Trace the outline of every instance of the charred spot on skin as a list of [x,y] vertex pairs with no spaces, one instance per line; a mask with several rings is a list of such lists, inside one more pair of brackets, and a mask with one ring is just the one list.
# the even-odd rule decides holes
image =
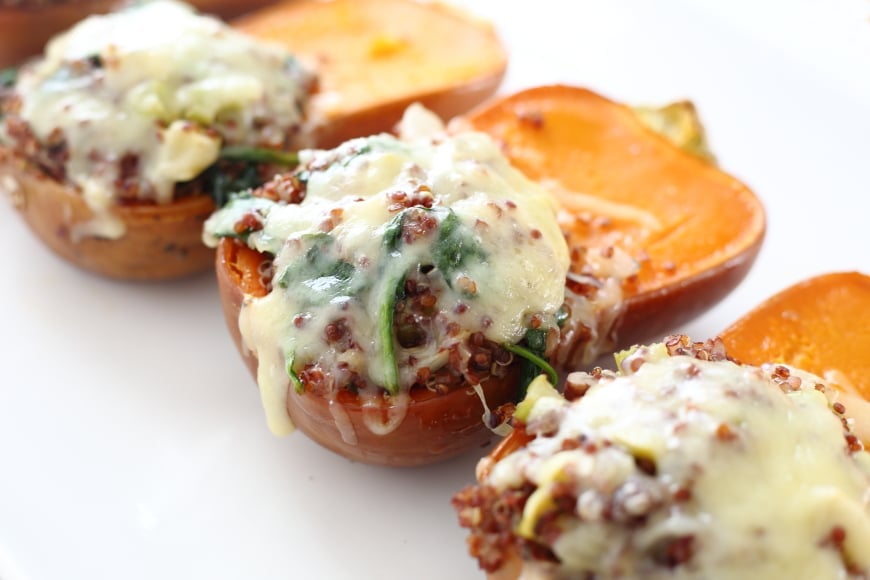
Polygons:
[[186,247],[170,242],[165,245],[163,249],[163,253],[169,254],[176,255],[180,257],[187,257],[189,251]]

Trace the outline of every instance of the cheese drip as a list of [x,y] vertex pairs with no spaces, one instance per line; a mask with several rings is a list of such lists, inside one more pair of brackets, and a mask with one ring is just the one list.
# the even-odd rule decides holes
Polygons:
[[87,18],[50,42],[42,59],[21,69],[15,90],[21,101],[20,117],[43,144],[63,137],[68,155],[63,162],[67,181],[77,187],[98,219],[78,226],[74,235],[116,238],[124,234],[123,225],[111,216],[111,209],[120,195],[165,204],[172,201],[175,185],[195,178],[216,161],[223,143],[284,147],[302,123],[309,79],[285,50],[242,35],[215,18],[198,15],[190,6],[171,0],[156,0],[131,6],[119,12]]
[[[501,490],[516,489],[530,481],[536,488],[525,505],[516,533],[550,546],[561,564],[530,561],[524,565],[530,577],[552,578],[583,572],[603,578],[695,578],[733,580],[748,578],[863,578],[870,570],[870,457],[864,450],[848,450],[841,418],[832,411],[824,379],[786,367],[754,367],[668,355],[663,346],[641,348],[620,364],[625,374],[604,372],[599,378],[577,372],[567,380],[590,387],[584,396],[574,402],[536,388],[538,399],[523,403],[529,433],[548,432],[494,465],[481,483]],[[562,510],[557,531],[538,537],[539,521],[556,506],[555,496],[567,494],[576,499],[575,509]]]
[[[390,380],[389,356],[384,356],[382,310],[404,277],[440,264],[440,275],[427,278],[437,299],[431,339],[410,349],[396,345],[399,392],[392,396],[403,410],[405,393],[422,367],[436,369],[447,363],[447,352],[478,331],[494,343],[518,343],[523,337],[533,314],[555,326],[555,313],[563,303],[569,259],[566,244],[557,224],[553,203],[546,192],[511,166],[492,139],[483,134],[470,132],[453,136],[419,137],[405,141],[386,135],[353,140],[332,151],[302,151],[302,168],[296,173],[307,180],[306,196],[300,204],[276,203],[262,198],[241,196],[213,216],[206,225],[205,241],[214,245],[220,236],[232,234],[245,215],[255,215],[263,226],[246,237],[248,246],[275,256],[273,288],[266,297],[246,299],[239,321],[244,343],[259,359],[258,379],[270,427],[279,434],[292,429],[285,405],[290,383],[286,366],[299,373],[310,363],[335,374],[333,389],[343,388],[341,367],[360,373],[368,384],[358,392],[366,405]],[[338,346],[325,339],[328,324],[341,323],[356,347]],[[424,231],[417,239],[409,239],[411,227],[398,236],[394,227],[418,219]],[[383,425],[370,425],[373,432],[387,433],[403,419],[395,415]],[[456,254],[445,257],[438,252],[449,245]]]

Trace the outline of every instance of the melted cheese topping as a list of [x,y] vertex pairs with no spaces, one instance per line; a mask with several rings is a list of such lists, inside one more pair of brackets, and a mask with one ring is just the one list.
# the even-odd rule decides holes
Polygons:
[[[870,456],[864,451],[847,452],[842,419],[832,412],[821,378],[792,370],[787,389],[774,380],[774,369],[704,361],[685,356],[669,356],[660,348],[642,348],[620,365],[631,374],[621,375],[606,372],[598,379],[577,372],[571,380],[592,385],[584,396],[571,404],[558,396],[541,396],[534,402],[526,422],[529,432],[548,432],[493,466],[483,483],[507,490],[531,481],[537,488],[527,500],[517,534],[548,544],[561,561],[560,573],[584,571],[605,577],[682,578],[848,578],[870,573]],[[567,488],[576,500],[575,511],[561,512],[560,533],[538,537],[539,523]],[[553,565],[529,561],[528,577],[556,575]],[[663,565],[672,546],[683,546],[680,562]]]
[[[15,89],[22,99],[20,115],[42,143],[60,131],[67,142],[68,159],[64,162],[67,180],[79,188],[93,212],[104,217],[117,196],[118,182],[130,178],[121,170],[125,156],[135,171],[132,190],[139,199],[170,203],[176,183],[191,180],[216,161],[223,142],[277,147],[285,145],[302,121],[308,78],[287,52],[276,46],[266,45],[239,33],[214,18],[198,15],[189,6],[170,0],[157,0],[132,6],[116,13],[88,18],[49,43],[43,59],[22,69]],[[80,234],[118,237],[124,231],[91,224]]]
[[[314,363],[334,376],[336,390],[352,378],[342,368],[360,373],[370,387],[359,390],[365,402],[391,381],[390,349],[394,349],[398,367],[399,398],[414,381],[420,368],[438,369],[448,363],[448,351],[478,331],[495,343],[517,343],[523,338],[532,316],[539,315],[545,324],[555,325],[555,313],[563,303],[569,258],[566,244],[556,221],[554,207],[547,193],[512,167],[489,136],[470,132],[452,136],[422,137],[406,126],[405,134],[417,138],[404,141],[385,135],[353,140],[332,151],[303,151],[303,168],[296,174],[307,179],[307,195],[301,204],[276,203],[260,198],[237,198],[206,223],[206,243],[216,244],[216,236],[230,235],[245,215],[256,215],[263,227],[247,236],[247,245],[275,256],[273,289],[266,297],[246,299],[239,321],[244,342],[259,358],[258,379],[270,427],[279,434],[292,428],[285,406],[291,375]],[[404,349],[391,337],[384,341],[384,317],[405,277],[420,276],[421,270],[437,299],[429,341]],[[325,340],[330,324],[342,324],[354,342]],[[389,432],[403,417],[395,416],[382,425],[369,426],[374,432]]]

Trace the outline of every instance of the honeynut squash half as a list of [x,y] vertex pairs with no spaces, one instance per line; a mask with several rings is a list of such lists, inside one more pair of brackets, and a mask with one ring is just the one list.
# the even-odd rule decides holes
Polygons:
[[694,344],[686,336],[674,336],[659,344],[635,348],[616,356],[617,370],[570,374],[560,395],[541,376],[513,416],[513,432],[477,466],[477,482],[453,498],[462,525],[469,529],[468,548],[491,579],[584,577],[701,578],[795,577],[864,579],[870,570],[870,453],[870,395],[866,354],[870,341],[870,277],[854,271],[822,275],[786,289],[747,314],[714,340]]
[[[236,198],[207,222],[207,239],[218,246],[217,269],[227,324],[259,385],[269,424],[276,433],[288,433],[294,425],[323,445],[353,460],[390,465],[413,465],[441,460],[490,442],[534,375],[576,369],[632,337],[685,320],[727,293],[749,269],[764,234],[763,209],[750,191],[693,151],[688,153],[646,126],[641,113],[584,90],[567,87],[543,87],[508,97],[467,116],[446,132],[432,116],[412,107],[402,124],[401,138],[383,135],[349,141],[333,150],[303,151],[299,168]],[[524,176],[510,162],[553,157],[554,162],[529,166]]]
[[441,4],[406,0],[287,1],[248,13],[230,26],[174,0],[155,0],[85,19],[48,43],[42,56],[5,76],[0,133],[0,183],[36,235],[52,250],[79,267],[113,278],[144,280],[175,278],[210,269],[214,253],[200,242],[202,223],[229,192],[259,185],[275,173],[296,163],[292,151],[305,146],[331,146],[345,139],[392,129],[409,103],[420,101],[447,118],[464,111],[491,95],[501,81],[507,63],[506,54],[491,25]]

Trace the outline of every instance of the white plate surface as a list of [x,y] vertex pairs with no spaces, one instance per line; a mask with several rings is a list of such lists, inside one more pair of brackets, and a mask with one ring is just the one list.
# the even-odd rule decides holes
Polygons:
[[[136,285],[106,281],[78,271],[57,259],[32,237],[8,203],[0,205],[0,247],[5,248],[0,299],[4,327],[0,357],[0,576],[3,580],[252,578],[419,579],[480,578],[449,503],[451,494],[473,480],[474,454],[429,469],[391,470],[350,463],[315,446],[301,435],[277,440],[266,430],[257,394],[223,326],[212,276],[163,285]],[[691,97],[699,107],[722,165],[752,186],[768,208],[768,235],[755,267],[742,285],[715,309],[682,329],[701,339],[715,334],[764,298],[803,278],[833,270],[870,270],[870,4],[863,0],[704,1],[674,0],[556,1],[467,1],[468,8],[496,24],[513,57],[503,93],[542,83],[582,84],[625,103],[656,103]]]

